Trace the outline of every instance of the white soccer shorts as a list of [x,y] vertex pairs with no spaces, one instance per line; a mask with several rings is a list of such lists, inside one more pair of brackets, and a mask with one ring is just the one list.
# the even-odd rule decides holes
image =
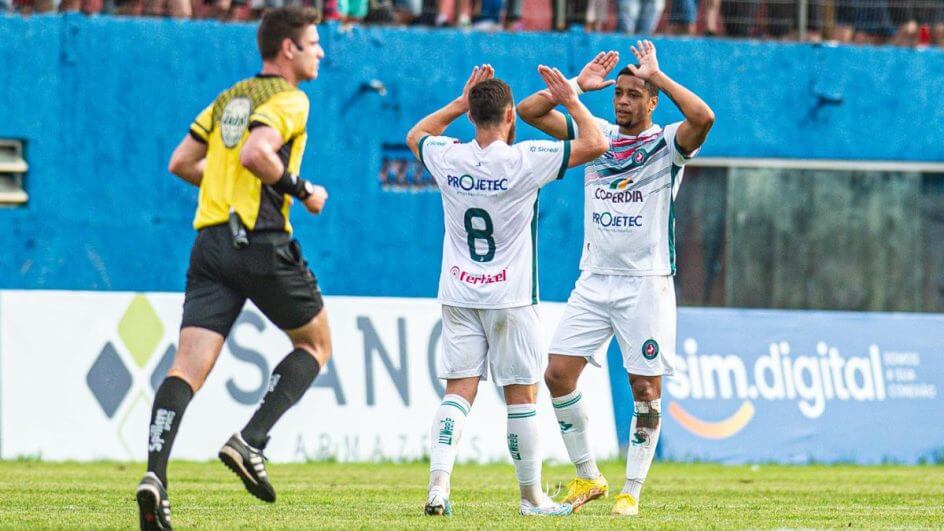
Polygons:
[[542,379],[546,358],[543,329],[535,305],[503,309],[478,309],[462,308],[443,305],[442,310],[442,356],[437,377],[444,379],[457,379],[477,376],[487,381],[489,369],[494,382],[500,386],[515,384],[534,384]]
[[647,376],[672,375],[676,353],[676,302],[673,278],[669,276],[630,276],[597,274],[584,271],[576,282],[551,344],[550,354],[586,357],[590,363],[601,366],[593,355],[615,335],[622,353],[624,367],[629,374]]

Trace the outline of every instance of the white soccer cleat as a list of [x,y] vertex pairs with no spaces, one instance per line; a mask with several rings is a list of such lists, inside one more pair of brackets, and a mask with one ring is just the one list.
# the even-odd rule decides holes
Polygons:
[[536,505],[527,500],[522,499],[520,503],[520,514],[523,516],[565,516],[569,515],[573,512],[571,504],[554,502],[549,496],[545,495],[540,504]]

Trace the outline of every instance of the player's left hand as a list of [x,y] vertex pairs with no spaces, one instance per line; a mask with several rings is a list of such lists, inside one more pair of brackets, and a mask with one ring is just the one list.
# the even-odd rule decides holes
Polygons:
[[595,58],[584,66],[577,77],[577,84],[584,92],[588,92],[602,89],[615,84],[615,80],[606,80],[606,78],[619,62],[619,53],[615,51],[610,51],[606,52],[599,52]]
[[463,89],[462,93],[458,100],[459,103],[462,107],[463,112],[467,112],[469,109],[469,105],[468,98],[471,88],[480,82],[494,77],[494,68],[489,64],[484,64],[486,65],[475,66]]
[[661,72],[656,55],[656,50],[654,44],[649,40],[643,41],[637,41],[637,46],[631,46],[631,50],[633,54],[639,62],[639,66],[631,65],[628,66],[633,75],[647,81],[653,76]]

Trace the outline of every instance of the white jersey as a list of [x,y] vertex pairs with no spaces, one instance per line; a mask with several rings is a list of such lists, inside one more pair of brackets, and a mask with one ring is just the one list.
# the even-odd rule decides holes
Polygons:
[[570,142],[528,141],[511,146],[499,140],[482,149],[476,141],[461,143],[453,138],[428,136],[420,140],[419,151],[422,161],[437,183],[442,195],[445,229],[438,301],[445,305],[468,308],[487,309],[513,308],[537,303],[537,201],[539,188],[563,176],[569,160]]
[[[609,151],[585,166],[585,195],[584,244],[580,264],[580,270],[602,274],[638,276],[675,274],[675,220],[674,203],[682,178],[684,165],[697,151],[686,157],[676,144],[675,135],[681,122],[670,124],[664,130],[656,124],[637,136],[621,135],[618,125],[596,118],[596,122],[610,143]],[[574,124],[568,121],[571,130]]]

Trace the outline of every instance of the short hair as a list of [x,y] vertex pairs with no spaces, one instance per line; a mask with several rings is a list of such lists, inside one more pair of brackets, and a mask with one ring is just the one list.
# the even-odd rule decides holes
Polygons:
[[512,91],[508,84],[497,78],[491,78],[478,83],[471,88],[468,98],[471,118],[475,124],[481,126],[496,125],[502,122],[506,107],[514,105]]
[[[655,97],[659,95],[659,89],[653,84],[649,80],[644,80],[645,86],[648,92],[650,97]],[[628,66],[621,69],[616,76],[618,80],[618,78],[623,75],[627,75],[633,77],[637,77],[633,73]],[[639,65],[633,65],[638,69]]]
[[317,24],[321,21],[320,13],[314,9],[309,7],[292,6],[268,10],[264,13],[257,33],[257,41],[260,54],[263,60],[270,60],[276,58],[284,40],[289,39],[297,44],[303,30],[310,25]]

